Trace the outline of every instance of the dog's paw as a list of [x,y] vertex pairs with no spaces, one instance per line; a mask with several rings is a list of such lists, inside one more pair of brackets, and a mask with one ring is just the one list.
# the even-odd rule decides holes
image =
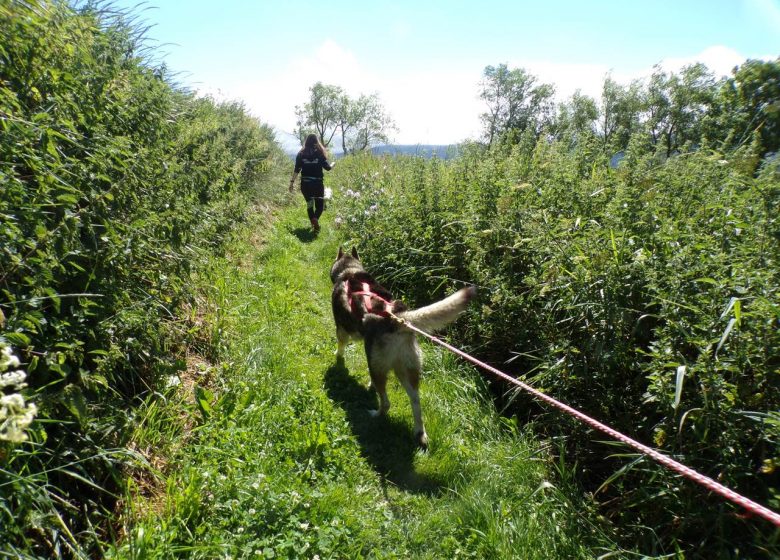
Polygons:
[[426,451],[428,450],[428,438],[426,432],[422,431],[417,433],[416,436],[417,444],[421,450]]

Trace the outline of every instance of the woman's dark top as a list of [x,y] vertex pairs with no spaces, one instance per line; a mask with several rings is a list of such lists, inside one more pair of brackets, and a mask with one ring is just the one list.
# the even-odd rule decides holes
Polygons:
[[302,150],[297,154],[295,168],[296,173],[301,172],[302,187],[305,184],[322,184],[323,180],[323,168],[329,171],[332,167],[325,157],[317,150],[308,151]]

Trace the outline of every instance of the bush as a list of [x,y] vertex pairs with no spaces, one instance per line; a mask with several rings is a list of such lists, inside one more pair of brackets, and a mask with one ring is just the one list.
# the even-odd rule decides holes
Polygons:
[[[493,147],[467,146],[458,160],[446,163],[437,160],[350,158],[337,169],[339,221],[345,226],[344,236],[359,246],[369,268],[410,303],[422,305],[467,282],[480,287],[479,301],[459,323],[455,337],[487,358],[525,376],[536,387],[677,458],[708,475],[770,507],[780,508],[780,486],[775,466],[780,460],[780,378],[776,377],[780,360],[779,235],[777,220],[780,192],[777,162],[768,161],[757,171],[751,146],[726,154],[704,149],[665,159],[634,142],[619,169],[610,168],[609,158],[586,139],[573,148],[566,142],[521,140],[517,145]],[[744,521],[734,507],[703,497],[703,490],[629,454],[606,459],[609,449],[588,443],[587,430],[551,411],[542,412],[524,396],[514,396],[508,412],[533,418],[544,434],[568,437],[568,453],[582,466],[582,483],[609,504],[607,511],[648,554],[683,548],[703,557],[755,554],[778,547],[771,529],[761,520]]]
[[50,556],[100,548],[99,541],[110,537],[102,517],[110,514],[123,483],[125,465],[142,460],[127,449],[133,407],[161,388],[161,380],[183,368],[181,349],[192,329],[176,318],[178,309],[193,302],[190,274],[206,254],[219,251],[234,225],[243,219],[254,199],[272,197],[262,187],[280,154],[270,129],[250,117],[239,104],[217,104],[209,99],[199,99],[173,85],[164,68],[153,66],[142,57],[144,39],[118,15],[109,15],[89,6],[76,13],[63,2],[0,3],[0,330],[0,340],[13,348],[27,377],[26,397],[37,406],[38,418],[27,429],[28,443],[0,443],[0,523],[4,550]]

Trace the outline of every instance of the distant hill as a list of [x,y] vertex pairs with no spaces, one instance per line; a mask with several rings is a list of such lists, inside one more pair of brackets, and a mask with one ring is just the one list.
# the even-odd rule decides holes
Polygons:
[[[417,156],[429,159],[436,157],[444,160],[453,158],[460,154],[458,145],[429,145],[419,144],[411,145],[390,144],[371,147],[371,152],[375,155],[391,155],[389,156],[402,155]],[[343,157],[343,153],[334,149],[331,152],[336,159]],[[294,159],[298,151],[297,149],[293,151],[288,148],[287,153],[290,157]]]
[[459,147],[456,145],[429,145],[418,144],[414,145],[384,145],[373,147],[371,150],[374,155],[406,155],[419,156],[428,159],[435,157],[442,159],[451,159],[455,157],[459,154]]

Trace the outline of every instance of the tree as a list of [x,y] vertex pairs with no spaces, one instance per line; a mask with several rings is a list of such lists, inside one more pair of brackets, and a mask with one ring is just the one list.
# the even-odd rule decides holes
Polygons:
[[733,142],[738,145],[749,140],[755,130],[760,130],[761,148],[764,153],[777,152],[780,148],[780,57],[773,61],[748,60],[733,71],[733,76],[723,83],[718,98],[720,107],[719,124],[725,134],[730,134]]
[[339,117],[342,101],[345,96],[344,91],[339,86],[327,85],[317,81],[310,89],[310,99],[302,106],[296,106],[295,110],[297,119],[296,133],[299,137],[302,144],[307,135],[312,132],[318,135],[319,139],[325,147],[329,146],[339,126]]
[[530,127],[537,136],[551,119],[553,107],[552,98],[554,94],[554,87],[548,84],[536,85],[537,79],[522,68],[510,70],[506,64],[502,64],[497,67],[487,66],[484,70],[480,96],[487,104],[487,112],[482,114],[481,118],[485,125],[485,134],[489,145],[510,130],[522,133]]
[[664,143],[667,157],[685,143],[700,141],[704,118],[711,110],[717,89],[714,77],[704,64],[698,63],[683,68],[680,74],[667,74],[656,68],[650,79],[647,94],[646,107],[649,114],[647,124],[654,144]]
[[357,99],[353,100],[345,96],[340,104],[339,125],[341,136],[343,153],[353,153],[363,151],[376,144],[389,142],[389,132],[395,129],[395,125],[390,117],[385,111],[380,102],[377,93],[369,96],[362,95]]
[[310,90],[310,100],[302,106],[296,106],[297,125],[296,133],[303,142],[307,134],[313,132],[317,134],[324,146],[328,147],[338,133],[341,140],[342,150],[344,154],[362,151],[377,143],[389,141],[389,132],[395,129],[394,123],[381,104],[377,94],[362,95],[356,99],[351,98],[342,88],[317,82]]
[[594,134],[595,124],[598,118],[598,109],[595,100],[577,90],[567,102],[559,105],[557,115],[551,128],[554,136],[559,139],[567,137],[576,142],[585,136]]
[[623,150],[627,147],[632,134],[640,129],[641,125],[642,101],[641,83],[635,81],[628,86],[622,86],[613,80],[610,75],[606,76],[602,90],[599,124],[600,133],[603,139],[604,146],[616,151]]

